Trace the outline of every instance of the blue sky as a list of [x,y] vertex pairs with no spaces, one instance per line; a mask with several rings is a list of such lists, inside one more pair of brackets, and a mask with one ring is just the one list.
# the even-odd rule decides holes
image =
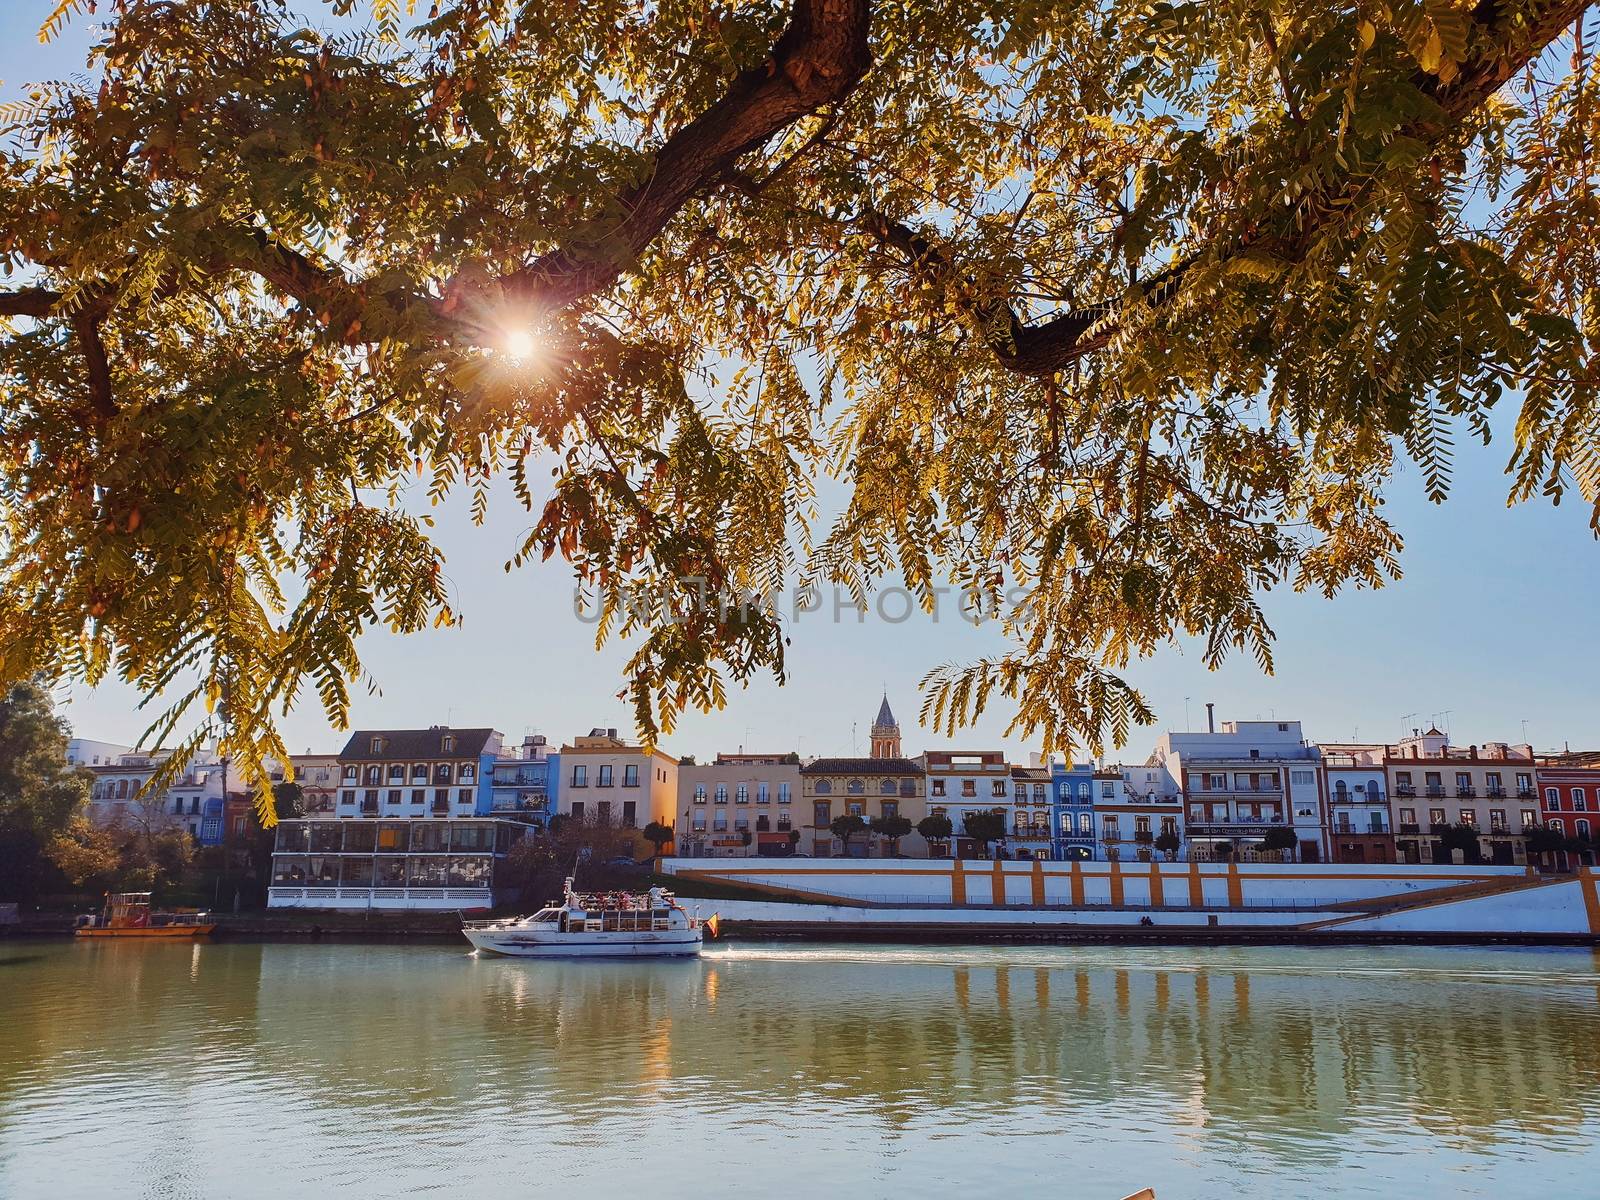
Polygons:
[[[1600,746],[1600,555],[1582,503],[1505,505],[1507,444],[1469,445],[1461,432],[1453,498],[1440,508],[1424,501],[1417,470],[1404,467],[1390,494],[1391,516],[1406,538],[1403,580],[1377,592],[1350,592],[1332,601],[1280,591],[1263,601],[1278,634],[1275,676],[1263,678],[1247,656],[1208,673],[1194,645],[1164,652],[1129,671],[1159,716],[1156,728],[1137,730],[1121,758],[1142,759],[1160,729],[1203,728],[1206,701],[1215,701],[1218,717],[1300,719],[1309,736],[1322,740],[1389,739],[1436,719],[1461,743],[1523,739],[1523,723],[1537,747]],[[450,502],[435,514],[464,626],[400,639],[377,631],[364,640],[363,655],[382,692],[357,697],[353,715],[358,726],[493,725],[514,740],[536,730],[557,741],[596,725],[630,726],[630,710],[617,698],[626,646],[593,650],[592,630],[572,615],[570,573],[558,562],[502,571],[531,517],[503,494],[483,528],[472,527],[463,503]],[[793,627],[789,685],[780,689],[766,679],[731,695],[726,711],[687,715],[665,748],[706,757],[720,749],[798,749],[803,755],[864,751],[880,690],[886,687],[903,727],[908,753],[952,741],[917,728],[918,680],[929,667],[999,649],[994,630],[966,626],[948,609],[939,622],[832,621],[827,611],[804,617]],[[16,98],[27,81],[81,72],[87,39],[81,17],[58,44],[39,46],[36,27],[53,4],[16,0],[0,9],[0,101]],[[67,714],[82,735],[131,742],[148,722],[132,690],[110,684],[95,691],[74,688]],[[292,712],[284,724],[292,750],[328,750],[343,743],[313,701]],[[1020,758],[1031,747],[1001,735],[1011,713],[999,707],[954,744],[1008,749]]]

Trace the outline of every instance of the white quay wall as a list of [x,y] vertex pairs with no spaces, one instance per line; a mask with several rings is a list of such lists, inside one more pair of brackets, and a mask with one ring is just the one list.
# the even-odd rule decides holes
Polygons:
[[[1046,905],[1074,906],[1073,877],[1076,864],[1084,907],[1192,908],[1191,880],[1198,875],[1202,907],[1230,908],[1230,875],[1242,907],[1310,908],[1383,897],[1405,897],[1497,879],[1526,877],[1524,867],[1459,867],[1451,866],[1170,863],[1046,862],[1038,864]],[[775,900],[786,890],[876,904],[947,904],[964,889],[966,904],[992,906],[995,902],[995,865],[999,865],[1005,905],[1034,906],[1035,868],[1034,862],[969,860],[959,863],[964,888],[954,889],[952,876],[958,865],[951,860],[745,859],[677,859],[664,860],[664,871],[773,889]],[[1120,890],[1120,903],[1114,904],[1114,893]]]

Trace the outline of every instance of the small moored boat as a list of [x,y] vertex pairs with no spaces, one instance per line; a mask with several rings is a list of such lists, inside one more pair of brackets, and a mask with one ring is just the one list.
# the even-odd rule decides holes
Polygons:
[[86,915],[78,918],[74,931],[77,937],[193,938],[209,935],[216,927],[208,912],[192,909],[156,911],[151,908],[151,892],[135,893],[108,893],[102,913],[98,915]]
[[699,954],[706,928],[716,937],[716,916],[703,921],[688,914],[667,890],[656,886],[645,893],[577,893],[570,877],[566,880],[563,900],[531,915],[504,919],[462,922],[463,935],[479,950],[510,956],[561,957],[687,956]]

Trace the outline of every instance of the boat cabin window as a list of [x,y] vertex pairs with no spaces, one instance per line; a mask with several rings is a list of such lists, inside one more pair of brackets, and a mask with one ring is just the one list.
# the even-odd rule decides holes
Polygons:
[[557,920],[560,914],[560,910],[552,908],[542,910],[535,915],[535,920],[541,922],[553,922]]

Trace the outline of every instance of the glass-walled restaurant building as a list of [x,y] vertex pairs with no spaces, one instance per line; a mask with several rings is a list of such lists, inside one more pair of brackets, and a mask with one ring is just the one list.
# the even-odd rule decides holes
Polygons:
[[506,855],[530,830],[524,823],[492,819],[464,819],[376,821],[284,820],[277,827],[268,908],[409,909],[453,910],[490,907],[506,898],[502,876]]

